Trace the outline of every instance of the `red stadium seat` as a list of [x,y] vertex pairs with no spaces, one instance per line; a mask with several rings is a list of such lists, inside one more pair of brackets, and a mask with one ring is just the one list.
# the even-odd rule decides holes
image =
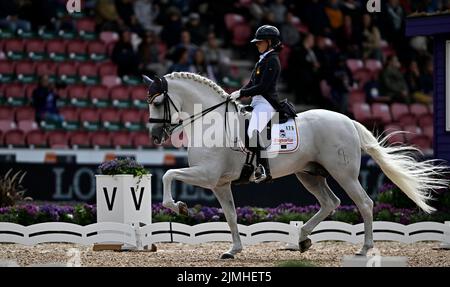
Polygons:
[[138,108],[142,108],[144,109],[148,108],[148,105],[146,101],[147,94],[148,92],[146,87],[142,86],[137,86],[132,88],[130,93],[131,99],[132,102],[134,107]]
[[353,75],[357,70],[358,70],[363,68],[364,66],[363,61],[359,59],[347,59],[346,62],[347,67],[349,68]]
[[418,103],[413,103],[415,104],[411,104],[410,107],[411,114],[416,115],[414,116],[419,117],[421,116],[429,113],[428,108],[426,105]]
[[45,42],[41,40],[28,40],[25,45],[25,49],[31,59],[36,60],[41,60],[43,59],[45,54],[46,48]]
[[87,43],[86,41],[78,40],[74,40],[67,43],[67,53],[70,54],[86,54],[87,52]]
[[129,133],[127,132],[116,132],[111,134],[112,142],[112,146],[115,147],[124,148],[131,147],[132,145],[132,140]]
[[4,60],[0,61],[0,83],[4,83],[13,81],[13,77],[15,68],[15,63],[12,61],[2,61]]
[[21,74],[25,75],[34,74],[35,72],[35,63],[30,61],[21,61],[16,64],[16,74]]
[[78,122],[79,120],[79,112],[77,108],[73,107],[63,107],[61,108],[60,109],[60,113],[64,118],[65,121],[72,122]]
[[320,85],[321,93],[324,98],[330,99],[331,97],[331,88],[328,84],[326,80],[322,80],[321,82],[320,80]]
[[29,120],[34,121],[35,117],[35,109],[31,107],[18,107],[16,110],[15,115],[16,121],[27,120]]
[[431,125],[427,125],[429,126],[422,127],[423,131],[423,134],[427,136],[431,139],[435,138],[434,137],[434,127]]
[[387,124],[391,122],[392,120],[390,110],[388,105],[383,103],[375,103],[373,104],[372,105],[372,115],[374,119],[379,120],[380,120],[382,124]]
[[47,146],[47,135],[44,131],[40,130],[31,130],[33,131],[29,131],[26,135],[26,142],[28,146],[40,147],[44,147]]
[[17,124],[18,129],[19,129],[27,133],[30,131],[35,130],[39,128],[37,123],[33,120],[19,120]]
[[390,124],[385,126],[385,130],[384,131],[385,135],[390,135],[390,137],[388,139],[388,143],[391,144],[396,144],[401,143],[401,144],[405,143],[405,140],[404,133],[397,133],[395,132],[402,131],[401,127],[399,125],[391,124]]
[[23,131],[17,129],[11,130],[10,130],[4,133],[4,141],[7,146],[21,147],[25,146],[25,135]]
[[72,147],[81,147],[83,148],[90,147],[92,146],[91,141],[91,136],[89,132],[81,131],[78,131],[70,133],[70,137],[69,142]]
[[89,89],[89,95],[92,102],[95,106],[101,107],[105,107],[109,105],[109,91],[107,87],[98,85],[99,86],[94,86]]
[[91,32],[91,33],[95,32],[95,28],[96,24],[94,20],[87,18],[83,19],[77,20],[76,27],[79,32],[83,31],[86,32]]
[[100,33],[100,40],[107,45],[111,43],[114,43],[118,41],[119,37],[119,35],[115,32],[108,31],[104,31]]
[[25,85],[25,96],[31,103],[32,99],[32,96],[34,91],[37,87],[39,85],[35,84],[29,84]]
[[112,88],[110,92],[110,97],[112,102],[114,106],[119,107],[129,107],[130,101],[129,93],[129,89],[127,87],[123,86],[117,86],[113,88]]
[[4,45],[4,50],[6,53],[11,52],[15,52],[20,53],[24,52],[24,44],[22,40],[16,39],[8,39],[10,40],[6,40],[6,42]]
[[99,56],[104,55],[102,56],[107,55],[107,50],[106,46],[103,42],[99,41],[95,41],[88,44],[88,52],[91,56],[92,58],[92,55]]
[[55,61],[64,61],[66,58],[66,42],[65,42],[61,40],[49,40],[47,43],[46,50],[49,57],[51,59]]
[[410,114],[405,114],[399,117],[401,118],[398,119],[398,123],[402,126],[412,125],[416,125],[417,121],[416,117],[414,115]]
[[367,103],[357,103],[353,105],[353,113],[356,121],[357,121],[363,124],[369,124],[373,119],[370,107]]
[[111,88],[117,86],[121,84],[121,80],[119,77],[112,75],[105,75],[107,76],[102,76],[101,84],[109,88]]
[[90,108],[84,108],[80,114],[80,120],[82,123],[85,129],[93,131],[99,130],[99,126],[100,114],[99,110]]
[[391,110],[393,121],[397,122],[398,120],[399,122],[400,117],[406,114],[410,114],[409,113],[408,105],[401,103],[393,103],[391,106]]
[[110,132],[100,131],[99,132],[93,133],[92,136],[92,144],[94,147],[103,148],[108,148],[112,146],[111,137]]
[[101,77],[106,76],[116,76],[117,74],[117,67],[114,63],[110,62],[107,62],[100,64],[98,71],[99,71],[99,74]]
[[359,103],[363,103],[366,102],[366,96],[364,92],[359,90],[351,90],[349,96],[349,104]]
[[414,137],[422,134],[422,132],[421,128],[415,125],[407,125],[403,127],[403,130],[408,133],[405,133],[405,137],[408,142]]
[[124,109],[122,113],[121,121],[124,127],[129,130],[132,131],[136,131],[141,130],[144,126],[145,121],[144,123],[142,120],[142,110],[136,109]]
[[418,148],[423,151],[427,150],[432,148],[432,139],[431,139],[425,135],[419,135],[412,137],[410,140],[410,144]]
[[4,132],[2,133],[6,133],[8,131],[16,129],[16,125],[14,121],[15,120],[9,119],[3,119],[5,120],[0,120],[0,130]]
[[78,68],[78,73],[80,77],[84,76],[91,77],[97,77],[98,75],[98,68],[96,64],[95,63],[91,63],[87,62],[89,63],[81,63]]
[[62,131],[50,131],[52,132],[48,132],[48,141],[50,148],[55,148],[60,149],[60,148],[64,149],[69,147],[68,136],[68,135],[66,132]]
[[[0,146],[4,146],[4,136],[2,131],[0,129]],[[1,45],[0,48],[1,50]]]
[[13,121],[15,117],[14,116],[14,110],[9,107],[1,106],[0,107],[0,120],[9,120]]
[[65,62],[58,65],[58,69],[57,70],[58,76],[76,76],[77,74],[77,65],[74,63]]
[[7,100],[7,103],[12,105],[19,106],[24,105],[26,101],[24,86],[21,84],[9,84],[4,86],[4,95]]
[[112,131],[116,131],[120,129],[120,122],[121,114],[119,109],[111,108],[101,109],[101,122],[103,125],[105,129]]
[[88,95],[86,87],[81,85],[74,85],[68,87],[68,96],[72,104],[78,107],[85,107],[87,106],[89,101],[88,99]]
[[133,146],[136,148],[152,148],[153,146],[152,142],[150,140],[150,136],[148,132],[140,132],[133,134],[132,138],[133,140]]
[[56,75],[58,65],[53,62],[47,61],[45,62],[41,62],[37,63],[36,72],[36,74],[40,77],[45,75],[49,76],[53,76]]
[[381,71],[382,67],[382,63],[378,60],[372,59],[366,59],[365,62],[365,67],[373,73],[377,74]]
[[433,116],[428,114],[427,115],[423,115],[419,117],[418,122],[420,127],[423,127],[433,125]]

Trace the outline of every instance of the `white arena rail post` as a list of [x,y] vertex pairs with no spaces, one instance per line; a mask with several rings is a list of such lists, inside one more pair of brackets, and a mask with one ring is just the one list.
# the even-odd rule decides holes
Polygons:
[[445,221],[445,223],[444,223],[447,228],[443,235],[444,235],[444,241],[440,244],[440,248],[450,250],[450,221]]

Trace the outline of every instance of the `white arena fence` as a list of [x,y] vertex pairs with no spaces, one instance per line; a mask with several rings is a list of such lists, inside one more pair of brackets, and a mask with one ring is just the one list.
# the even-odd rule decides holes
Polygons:
[[[217,222],[205,223],[192,226],[173,222],[165,222],[155,223],[141,227],[121,223],[103,222],[84,226],[68,223],[55,222],[41,223],[28,226],[24,226],[12,223],[0,222],[0,243],[16,243],[26,245],[60,242],[87,245],[98,243],[121,243],[141,249],[145,246],[160,242],[175,242],[191,244],[197,244],[209,242],[224,241],[231,242],[231,236],[227,222]],[[393,241],[405,243],[412,243],[420,241],[436,241],[444,243],[450,243],[450,220],[444,223],[432,222],[423,222],[406,225],[390,222],[379,221],[373,223],[374,235],[374,241]],[[239,230],[243,244],[247,245],[265,242],[283,242],[290,245],[298,246],[299,230],[303,223],[295,221],[289,224],[276,222],[267,222],[259,223],[248,226],[238,225]],[[328,241],[341,241],[358,244],[363,242],[364,232],[363,223],[354,225],[336,221],[324,221],[317,226],[310,237],[313,242]]]

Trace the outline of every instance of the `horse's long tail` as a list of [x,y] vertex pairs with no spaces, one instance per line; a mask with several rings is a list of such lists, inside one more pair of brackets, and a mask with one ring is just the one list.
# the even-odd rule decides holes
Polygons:
[[396,185],[413,201],[423,210],[429,214],[436,209],[427,204],[427,200],[432,199],[431,192],[436,189],[447,188],[450,181],[443,176],[448,172],[448,167],[441,165],[437,165],[437,160],[428,160],[419,162],[412,156],[416,153],[421,151],[411,146],[389,146],[385,143],[393,133],[380,139],[375,138],[373,134],[360,123],[353,121],[360,138],[361,148],[371,156],[377,163],[388,178]]

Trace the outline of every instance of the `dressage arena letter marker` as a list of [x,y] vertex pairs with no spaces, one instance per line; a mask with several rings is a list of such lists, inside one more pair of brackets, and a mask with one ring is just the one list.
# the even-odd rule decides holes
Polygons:
[[114,205],[115,197],[117,189],[117,187],[115,187],[113,188],[113,192],[111,202],[108,195],[107,189],[105,186],[103,189],[107,205],[109,211],[112,211]]
[[137,211],[139,211],[141,206],[144,190],[146,188],[142,187],[141,186],[139,197],[138,203],[136,200],[136,193],[134,187],[131,187],[130,186],[133,199],[134,204]]

